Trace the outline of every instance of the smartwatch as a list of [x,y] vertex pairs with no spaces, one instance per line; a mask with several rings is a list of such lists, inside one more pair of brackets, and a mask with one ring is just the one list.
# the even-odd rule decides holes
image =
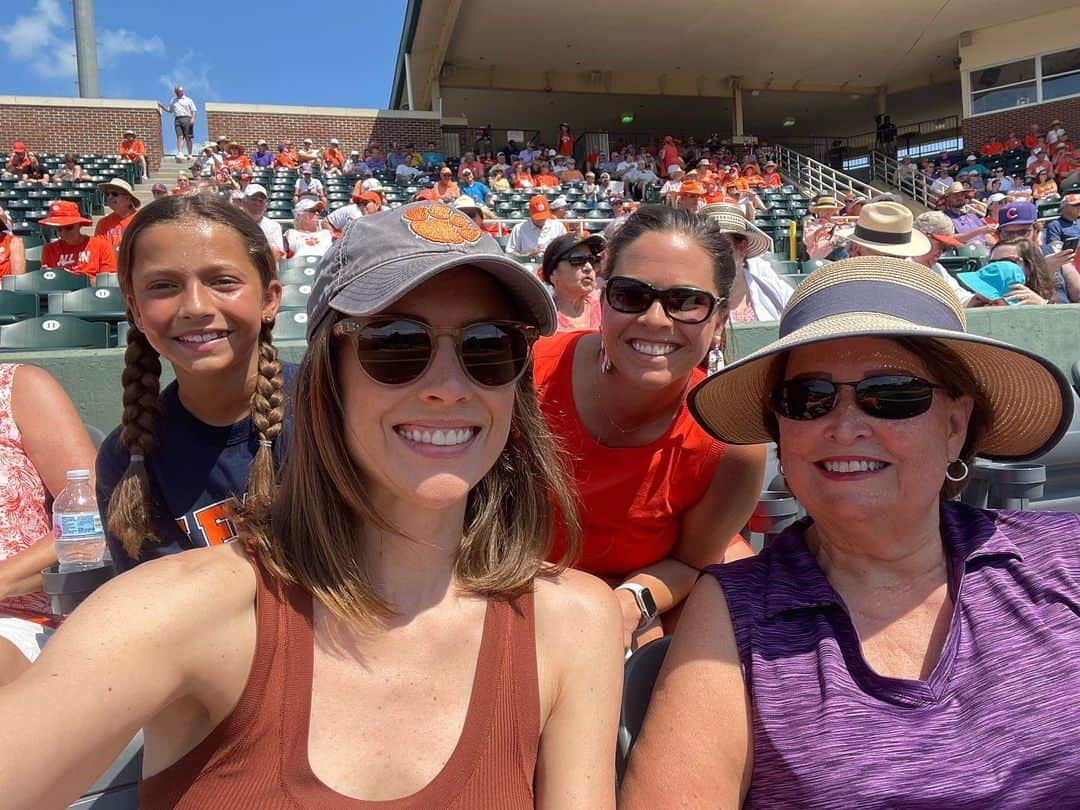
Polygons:
[[641,629],[658,616],[657,606],[649,588],[632,582],[627,582],[617,586],[615,590],[622,589],[630,591],[633,595],[641,614],[637,629]]

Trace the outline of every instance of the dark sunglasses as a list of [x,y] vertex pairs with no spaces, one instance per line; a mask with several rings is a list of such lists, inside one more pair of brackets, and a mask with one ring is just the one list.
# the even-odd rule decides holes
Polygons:
[[781,382],[773,391],[772,402],[777,413],[791,420],[813,420],[824,416],[837,406],[839,386],[853,386],[857,406],[869,416],[881,419],[897,420],[911,418],[925,413],[932,405],[934,390],[944,387],[911,375],[884,375],[870,377],[854,382],[844,382],[821,379],[794,379]]
[[600,258],[597,254],[575,254],[561,257],[559,261],[565,261],[574,267],[581,267],[588,263],[597,264]]
[[334,325],[333,334],[354,339],[359,362],[365,373],[375,381],[387,385],[406,385],[422,377],[433,362],[436,342],[442,334],[454,337],[456,352],[467,377],[479,386],[490,388],[502,387],[514,383],[524,372],[530,358],[532,345],[540,336],[538,327],[514,321],[483,321],[456,328],[437,328],[423,322],[404,317],[387,316],[366,320],[345,319]]
[[608,304],[616,311],[629,314],[640,314],[649,309],[655,300],[659,300],[666,315],[673,320],[689,324],[701,323],[708,319],[718,305],[727,300],[713,295],[707,291],[691,287],[674,287],[664,290],[658,290],[647,283],[633,278],[617,276],[608,280],[604,290]]

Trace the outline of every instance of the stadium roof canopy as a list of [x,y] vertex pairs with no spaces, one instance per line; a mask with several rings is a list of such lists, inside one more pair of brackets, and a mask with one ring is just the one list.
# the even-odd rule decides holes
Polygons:
[[617,120],[621,112],[639,112],[663,124],[680,122],[690,112],[700,116],[703,104],[687,104],[687,96],[701,99],[718,121],[730,124],[733,78],[744,88],[746,128],[804,109],[814,109],[819,118],[842,114],[862,101],[873,116],[877,95],[958,82],[957,45],[967,32],[1072,7],[1077,0],[1031,0],[1022,4],[993,0],[904,0],[898,3],[833,0],[757,0],[665,0],[661,3],[588,3],[548,0],[541,4],[519,4],[481,0],[409,0],[389,107],[407,108],[410,76],[414,110],[441,106],[446,115],[465,115],[471,123],[518,126],[567,118],[579,128]]

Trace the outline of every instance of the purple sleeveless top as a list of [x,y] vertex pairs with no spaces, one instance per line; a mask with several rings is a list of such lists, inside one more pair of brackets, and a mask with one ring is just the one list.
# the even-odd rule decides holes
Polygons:
[[948,502],[941,508],[941,530],[949,560],[948,583],[955,608],[941,657],[927,681],[881,677],[865,663],[850,615],[805,544],[803,532],[811,522],[804,520],[785,531],[760,556],[706,569],[723,588],[732,619],[752,711],[753,775],[744,808],[859,808],[981,810],[987,808],[1080,807],[1080,515],[1030,512],[993,512]]

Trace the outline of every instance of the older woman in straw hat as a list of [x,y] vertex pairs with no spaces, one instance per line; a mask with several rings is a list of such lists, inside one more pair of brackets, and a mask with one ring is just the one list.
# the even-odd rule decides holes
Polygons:
[[691,411],[712,436],[729,443],[777,441],[787,482],[808,513],[758,556],[707,569],[688,599],[623,786],[626,809],[666,806],[674,789],[686,806],[858,808],[1012,808],[1080,806],[1080,703],[1075,699],[1080,682],[1080,515],[986,511],[950,500],[965,486],[975,455],[1003,461],[1036,457],[1057,443],[1072,418],[1073,397],[1061,371],[1040,356],[966,332],[963,308],[940,278],[920,265],[888,257],[856,257],[819,269],[797,288],[780,320],[779,340],[703,382],[691,393]]
[[846,257],[847,253],[843,247],[844,237],[843,223],[838,217],[843,207],[835,197],[828,195],[820,195],[814,199],[809,207],[810,215],[803,224],[803,241],[809,258],[813,260],[825,259],[834,260]]
[[758,230],[751,228],[740,207],[731,204],[718,203],[705,206],[699,213],[712,219],[728,237],[732,244],[736,267],[736,271],[729,296],[729,319],[733,322],[754,322],[778,319],[793,291],[792,287],[779,277],[768,262],[758,257],[769,250],[770,244],[768,238]]

